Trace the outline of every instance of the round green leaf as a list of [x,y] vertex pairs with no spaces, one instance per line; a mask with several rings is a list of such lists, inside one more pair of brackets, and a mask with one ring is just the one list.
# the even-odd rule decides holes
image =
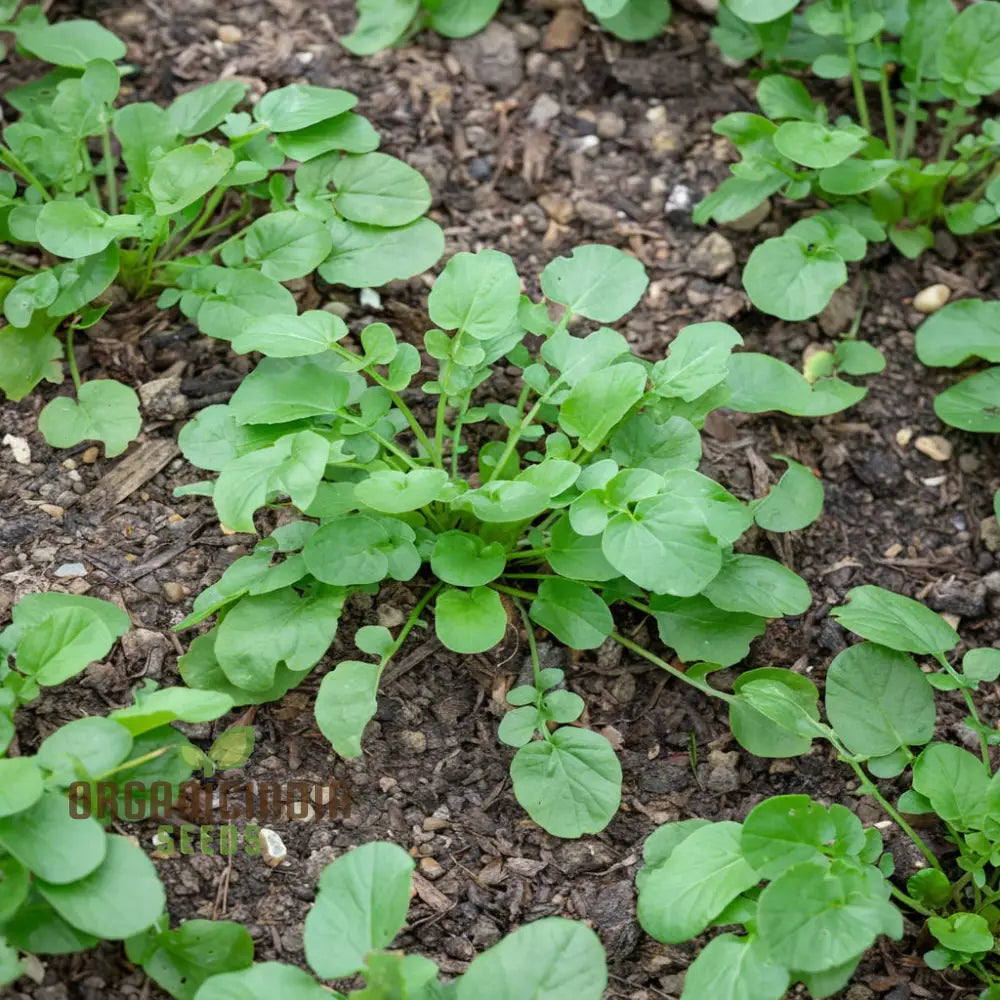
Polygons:
[[806,319],[821,312],[837,289],[847,281],[846,266],[841,256],[833,249],[821,248],[811,251],[799,240],[793,237],[779,237],[766,240],[754,248],[747,262],[742,279],[744,287],[754,305],[762,311],[789,321]]
[[361,753],[361,741],[365,727],[374,716],[377,706],[376,697],[380,671],[375,664],[352,660],[340,661],[333,671],[324,676],[317,695],[314,709],[318,727],[340,756],[347,758],[359,757]]
[[112,62],[125,57],[127,49],[123,41],[93,20],[73,19],[48,24],[43,17],[36,20],[22,19],[17,28],[17,42],[38,58],[54,65],[83,70],[89,62],[98,58]]
[[379,582],[389,574],[388,556],[383,549],[389,541],[388,531],[377,521],[363,515],[356,514],[326,522],[309,540],[303,550],[306,566],[311,574],[323,582],[339,586],[360,585]]
[[743,21],[753,24],[763,24],[777,20],[794,9],[798,4],[790,0],[726,0],[726,8]]
[[609,246],[592,244],[577,247],[569,257],[558,257],[547,265],[541,274],[541,288],[546,297],[552,301],[566,305],[571,312],[601,322],[614,322],[634,308],[646,290],[648,278],[641,262],[620,250]]
[[59,397],[47,403],[39,416],[39,429],[49,444],[58,448],[67,448],[89,439],[103,441],[108,458],[122,453],[137,436],[141,428],[138,397],[132,388],[110,379],[100,379],[84,383],[78,391],[76,401],[66,397]]
[[111,719],[97,716],[78,719],[63,726],[42,742],[36,758],[39,765],[51,773],[54,780],[63,785],[68,785],[82,775],[97,777],[109,771],[127,759],[133,743],[132,735],[127,729]]
[[247,257],[258,265],[263,274],[282,282],[309,275],[333,250],[333,241],[327,226],[318,220],[294,210],[269,213],[254,221],[245,232],[244,247]]
[[308,127],[326,119],[333,118],[353,108],[358,98],[345,90],[307,85],[295,84],[266,93],[254,107],[254,118],[275,133],[289,132]]
[[50,884],[39,880],[36,884],[40,893],[67,922],[79,929],[105,939],[118,940],[137,934],[154,923],[164,910],[166,895],[152,861],[139,849],[122,836],[108,836],[106,855],[98,868],[83,878],[68,884]]
[[964,299],[946,305],[926,319],[917,330],[915,344],[917,356],[924,365],[955,367],[975,356],[987,361],[1000,363],[1000,301],[986,301],[979,299]]
[[931,743],[922,752],[913,765],[913,789],[931,803],[934,812],[946,823],[954,825],[960,830],[980,828],[991,810],[991,784],[990,777],[980,759],[962,748],[948,744]]
[[480,586],[467,591],[448,588],[441,592],[435,602],[435,631],[437,636],[446,647],[454,652],[470,654],[483,652],[498,644],[503,639],[508,624],[507,613],[497,592],[484,586]]
[[105,857],[107,837],[99,823],[93,818],[75,819],[71,817],[67,798],[62,793],[47,791],[26,810],[0,818],[0,845],[40,879],[50,883],[66,884],[76,882],[95,870]]
[[665,861],[647,872],[640,890],[637,906],[637,917],[643,929],[657,940],[668,944],[685,942],[698,934],[734,899],[759,881],[759,876],[743,857],[740,845],[741,826],[729,821],[714,823],[695,829],[673,849]]
[[753,555],[735,554],[724,562],[720,571],[705,588],[704,595],[714,604],[726,611],[749,613],[766,618],[803,614],[813,602],[808,586],[802,578],[772,559]]
[[559,641],[573,649],[593,649],[601,645],[614,629],[614,621],[608,605],[585,584],[572,580],[555,578],[541,582],[538,590],[538,595],[528,608],[531,619],[553,634]]
[[840,739],[856,754],[882,757],[904,746],[921,745],[933,738],[936,715],[934,692],[926,677],[914,661],[906,654],[870,643],[861,643],[842,651],[829,666],[826,682],[825,705],[830,722]]
[[937,55],[938,69],[945,81],[959,85],[974,95],[990,95],[1000,89],[1000,6],[992,2],[968,6],[952,21],[944,35]]
[[410,224],[390,229],[360,224],[338,219],[329,224],[334,246],[333,251],[317,270],[326,281],[354,287],[377,287],[396,279],[404,279],[425,271],[436,263],[444,251],[444,235],[439,225],[428,218],[420,218]]
[[[756,756],[767,758],[784,758],[800,756],[808,752],[813,738],[776,726],[772,720],[758,711],[743,699],[730,703],[730,727],[739,744]],[[811,680],[792,671],[776,668],[759,668],[743,672],[735,681],[734,690],[738,695],[743,687],[755,681],[765,681],[782,685],[788,697],[799,705],[802,711],[814,720],[819,721],[818,690]]]
[[317,982],[307,973],[297,967],[274,962],[257,963],[247,969],[212,976],[202,984],[193,1000],[296,1000],[331,1000],[331,993]]
[[43,793],[43,782],[41,773],[33,758],[0,758],[0,817],[10,816],[27,810],[39,800]]
[[356,485],[355,496],[359,503],[378,511],[391,514],[399,514],[420,509],[439,499],[449,480],[448,473],[440,469],[416,469],[406,472],[387,470],[374,472]]
[[802,529],[817,519],[822,511],[824,496],[823,483],[809,468],[784,456],[774,455],[787,464],[787,469],[779,481],[768,494],[754,505],[754,521],[766,531],[784,532]]
[[885,160],[847,159],[840,163],[822,170],[819,179],[821,188],[825,191],[838,196],[848,196],[867,192],[877,187],[889,178],[899,167],[898,161],[890,159]]
[[136,737],[174,721],[193,723],[213,721],[228,712],[233,706],[232,698],[220,692],[195,690],[177,686],[151,690],[139,689],[135,691],[136,703],[130,707],[113,711],[110,717],[124,726]]
[[619,761],[610,743],[602,736],[590,730],[566,726],[553,732],[548,739],[530,743],[516,752],[510,768],[515,797],[533,820],[553,836],[573,838],[603,830],[615,815],[620,805],[622,773]]
[[524,1000],[529,996],[534,1000],[600,1000],[608,983],[604,949],[595,932],[580,922],[557,917],[547,917],[518,928],[499,943],[474,959],[457,983],[456,1000]]
[[218,80],[184,93],[173,101],[166,110],[166,115],[179,135],[187,137],[200,136],[219,125],[245,96],[247,84],[233,80]]
[[435,283],[428,298],[428,312],[434,323],[444,330],[458,330],[482,341],[506,333],[516,317],[520,300],[520,279],[509,256],[493,250],[484,250],[477,253],[459,253],[452,257]]
[[332,181],[336,189],[334,204],[338,212],[350,221],[385,227],[403,226],[416,220],[426,212],[431,203],[430,189],[422,175],[402,161],[386,154],[374,152],[358,156],[345,156],[332,171]]
[[947,652],[959,643],[959,636],[952,627],[937,614],[919,602],[876,586],[854,587],[847,595],[850,603],[833,609],[831,613],[843,627],[870,641],[896,650],[926,655]]
[[798,164],[815,169],[829,168],[845,160],[863,147],[865,141],[862,136],[813,122],[790,121],[781,124],[773,137],[773,142],[780,153]]
[[198,142],[171,150],[157,161],[149,180],[149,190],[158,216],[169,216],[191,204],[218,184],[234,164],[234,155],[230,149],[205,142]]
[[805,86],[800,80],[781,74],[771,74],[764,77],[758,85],[756,95],[757,101],[767,118],[775,121],[785,118],[800,119],[808,122],[814,118],[815,112],[813,101]]
[[63,607],[55,610],[23,637],[18,644],[17,651],[19,669],[42,685],[53,686],[62,683],[83,670],[92,662],[102,659],[113,646],[116,636],[108,630],[104,622],[86,609],[77,607]]
[[968,431],[980,433],[1000,433],[1000,367],[994,367],[965,379],[938,395],[934,401],[934,410],[938,417],[947,424]]
[[361,969],[369,952],[388,947],[405,922],[410,900],[411,876],[415,863],[403,849],[391,843],[373,842],[360,846],[339,858],[324,869],[319,879],[316,903],[305,918],[304,944],[307,961],[319,976],[325,979],[338,979],[352,974]]
[[70,258],[80,258],[99,253],[120,236],[138,235],[138,228],[133,226],[134,232],[121,232],[107,225],[108,217],[104,213],[94,209],[82,200],[67,201],[51,201],[44,204],[38,214],[36,225],[36,237],[43,248],[58,256]]
[[701,951],[685,973],[684,989],[692,997],[720,1000],[739,1000],[752,997],[752,1000],[780,1000],[785,996],[791,977],[788,970],[768,962],[766,948],[759,938],[736,936],[732,934],[722,934],[715,938]]
[[500,576],[506,565],[504,547],[498,542],[487,543],[479,536],[460,531],[448,531],[437,536],[430,558],[431,570],[441,581],[461,587],[472,587],[483,586]]
[[249,320],[242,330],[232,341],[232,348],[239,353],[258,351],[268,356],[287,358],[321,354],[348,334],[348,328],[341,318],[322,310],[312,310],[298,315],[272,315]]
[[675,651],[681,661],[687,663],[703,661],[728,667],[747,657],[751,641],[765,632],[766,620],[756,615],[726,612],[714,605],[703,595],[682,598],[656,595],[651,602],[662,641]]

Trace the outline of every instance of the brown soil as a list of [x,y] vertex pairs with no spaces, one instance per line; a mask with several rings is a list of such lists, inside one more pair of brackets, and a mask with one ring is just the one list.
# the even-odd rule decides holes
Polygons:
[[[334,40],[353,22],[349,1],[307,5],[300,0],[147,0],[141,3],[84,3],[74,14],[96,17],[129,42],[135,98],[162,100],[220,75],[245,77],[257,91],[297,81],[348,88],[383,135],[384,147],[425,172],[437,197],[433,211],[448,233],[448,253],[491,246],[511,254],[530,287],[547,260],[583,242],[614,243],[642,257],[653,283],[624,331],[642,354],[660,357],[677,328],[713,318],[735,323],[750,345],[796,364],[810,343],[826,344],[841,328],[774,323],[748,309],[736,266],[713,279],[693,251],[707,235],[680,212],[663,208],[670,194],[701,198],[725,175],[728,148],[709,128],[719,113],[750,105],[751,85],[721,63],[707,44],[709,20],[679,10],[664,38],[646,46],[624,45],[584,24],[563,50],[548,51],[552,4],[507,2],[498,27],[479,39],[453,44],[432,36],[364,61],[349,56]],[[623,810],[602,835],[561,842],[531,824],[513,798],[507,771],[510,753],[495,737],[505,687],[522,668],[523,649],[493,676],[417,635],[404,651],[356,761],[338,761],[312,722],[311,700],[322,672],[348,652],[337,647],[303,687],[257,713],[258,748],[242,778],[350,782],[354,812],[344,821],[274,823],[288,847],[288,864],[272,870],[253,857],[194,856],[159,863],[174,919],[219,915],[248,924],[260,958],[302,963],[302,923],[323,866],[358,841],[389,838],[421,858],[419,886],[400,945],[430,956],[450,975],[521,923],[555,913],[591,922],[607,946],[614,1000],[677,997],[694,948],[661,946],[642,934],[634,918],[634,879],[643,840],[659,822],[681,818],[740,819],[764,796],[797,791],[854,806],[866,823],[883,817],[853,794],[850,773],[821,748],[799,760],[768,762],[742,752],[716,708],[629,656],[586,657],[571,666],[568,683],[586,699],[589,724],[619,741],[624,778]],[[826,612],[855,584],[882,584],[961,617],[961,633],[973,645],[997,644],[997,606],[982,579],[1000,564],[979,533],[1000,480],[996,440],[941,428],[931,398],[954,378],[923,369],[913,357],[914,293],[938,280],[962,294],[1000,295],[990,247],[946,239],[917,263],[877,252],[852,287],[870,282],[860,335],[883,349],[889,363],[862,403],[844,414],[814,421],[732,415],[712,419],[705,436],[706,470],[743,498],[758,495],[780,474],[779,451],[819,469],[827,489],[820,521],[794,536],[751,538],[760,551],[783,559],[810,583],[816,603],[802,618],[774,623],[753,648],[749,665],[793,665],[819,678],[846,636]],[[173,487],[200,477],[169,448],[183,419],[207,403],[225,400],[249,365],[169,313],[125,303],[90,340],[88,365],[137,385],[174,376],[144,430],[139,482],[120,500],[108,490],[124,460],[86,462],[83,448],[53,453],[35,431],[37,411],[54,389],[0,408],[0,431],[29,439],[32,464],[0,466],[0,614],[24,592],[60,586],[114,600],[129,610],[138,631],[77,684],[53,691],[19,716],[18,739],[25,752],[66,720],[126,704],[141,676],[176,683],[177,624],[196,593],[253,544],[250,536],[222,536],[207,501],[172,498]],[[14,987],[17,1000],[161,996],[112,944],[46,964],[44,984]],[[970,989],[924,969],[912,937],[873,949],[844,995],[851,1000],[972,997]],[[427,282],[416,279],[382,291],[386,319],[400,330],[421,334]],[[397,585],[375,604],[353,601],[342,634],[412,606],[414,595]],[[938,463],[897,440],[900,432],[946,435],[955,452]],[[725,232],[742,263],[752,244],[787,223],[783,208],[751,233]],[[353,293],[321,290],[349,302],[352,327],[371,320]],[[958,705],[942,713],[944,738],[960,739]],[[68,582],[55,571],[78,561],[87,575]],[[563,664],[566,651],[542,645],[548,664]],[[187,728],[194,739],[211,739],[212,726]],[[996,695],[985,698],[985,717],[997,718]],[[516,58],[498,57],[514,40]],[[55,519],[40,504],[64,508]]]

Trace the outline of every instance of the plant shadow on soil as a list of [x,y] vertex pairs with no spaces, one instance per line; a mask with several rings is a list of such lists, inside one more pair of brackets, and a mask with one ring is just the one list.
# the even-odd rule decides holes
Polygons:
[[[650,46],[626,46],[581,23],[577,38],[553,39],[543,4],[505,3],[498,30],[459,44],[433,38],[366,60],[353,59],[333,41],[352,24],[351,3],[150,0],[146,3],[56,4],[49,16],[94,16],[128,41],[135,100],[164,100],[221,74],[248,78],[257,91],[298,81],[346,88],[382,133],[384,148],[424,171],[435,193],[434,213],[447,231],[447,254],[489,246],[509,253],[531,286],[546,261],[584,241],[610,243],[635,252],[651,272],[651,290],[622,330],[642,354],[658,358],[680,326],[712,319],[734,323],[751,347],[798,364],[804,351],[850,325],[850,307],[840,325],[771,323],[747,307],[738,271],[696,251],[708,233],[664,206],[669,196],[699,199],[725,176],[729,150],[709,129],[721,112],[751,106],[752,86],[719,62],[706,43],[710,21],[678,10],[666,36]],[[302,687],[256,714],[257,749],[240,780],[347,780],[354,805],[350,819],[273,823],[288,847],[288,864],[272,870],[254,856],[193,856],[158,862],[174,919],[221,916],[248,924],[261,959],[303,962],[301,927],[323,866],[352,845],[370,839],[392,839],[419,858],[416,897],[400,945],[427,954],[451,975],[518,924],[556,913],[592,922],[608,949],[611,999],[677,997],[693,947],[663,947],[642,934],[635,921],[633,880],[644,839],[658,823],[679,818],[740,819],[767,795],[795,792],[852,805],[866,823],[884,818],[852,794],[851,774],[822,748],[793,761],[756,760],[737,747],[716,707],[628,655],[601,650],[569,663],[567,651],[542,643],[546,665],[570,666],[567,681],[588,703],[584,722],[605,732],[618,747],[624,773],[623,809],[601,836],[559,842],[530,823],[512,796],[507,770],[511,752],[495,738],[506,691],[525,669],[526,645],[511,632],[500,649],[465,661],[417,633],[391,669],[359,761],[338,761],[313,724],[311,702],[323,671],[352,650],[340,642]],[[705,470],[742,498],[761,495],[782,469],[770,456],[780,451],[819,470],[827,489],[820,521],[793,536],[750,535],[750,547],[783,560],[810,583],[815,601],[807,615],[770,624],[745,666],[796,666],[820,682],[827,662],[845,645],[845,633],[826,613],[853,585],[879,584],[961,617],[962,636],[977,646],[996,643],[998,598],[983,581],[1000,563],[979,530],[1000,480],[996,441],[941,429],[930,402],[955,376],[930,372],[915,362],[912,332],[920,317],[906,304],[920,288],[940,280],[961,294],[1000,296],[994,247],[972,241],[958,249],[947,237],[918,263],[876,253],[860,335],[885,351],[888,367],[856,408],[822,420],[719,415],[705,428]],[[93,332],[82,365],[147,388],[145,436],[165,464],[114,506],[97,486],[121,462],[95,461],[85,447],[54,453],[34,430],[38,411],[54,387],[0,410],[0,431],[29,438],[31,465],[0,464],[0,616],[25,592],[63,585],[124,604],[138,627],[107,662],[92,666],[79,683],[53,690],[17,718],[20,746],[30,749],[66,720],[123,706],[143,677],[174,684],[179,643],[171,632],[196,594],[253,544],[250,536],[223,536],[206,500],[172,498],[172,488],[200,476],[168,450],[182,419],[208,403],[225,401],[252,363],[199,335],[177,315],[123,302]],[[48,962],[43,984],[18,983],[16,998],[161,997],[113,944]],[[845,995],[853,999],[973,996],[923,968],[912,936],[872,951]],[[296,282],[303,309],[339,298],[353,330],[381,318],[417,344],[423,333],[426,283],[417,278],[382,290],[382,312],[359,306],[356,293]],[[416,600],[414,586],[394,585],[376,603],[352,600],[341,627],[346,638],[364,623],[398,624]],[[898,433],[945,434],[955,451],[943,464],[899,443]],[[723,230],[741,263],[755,243],[793,220],[768,218],[751,233]],[[940,738],[963,741],[960,705],[941,695]],[[59,580],[58,567],[81,562],[86,576]],[[648,624],[630,621],[638,642],[656,642]],[[986,696],[983,717],[997,720],[996,693]],[[185,729],[196,740],[213,736],[206,724]],[[492,383],[499,399],[510,384],[501,376]],[[897,842],[899,870],[912,864]],[[132,831],[148,846],[153,829]]]

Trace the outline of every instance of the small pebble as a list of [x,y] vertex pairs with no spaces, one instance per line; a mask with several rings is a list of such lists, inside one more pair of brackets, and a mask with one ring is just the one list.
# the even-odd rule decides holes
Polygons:
[[91,446],[84,451],[81,456],[82,462],[86,464],[93,464],[98,460],[100,453],[98,446]]
[[604,110],[597,114],[596,123],[596,132],[599,137],[605,139],[618,139],[625,135],[627,127],[625,120],[613,111]]
[[576,217],[576,210],[571,199],[557,193],[545,193],[538,197],[538,202],[552,220],[562,225],[566,225]]
[[53,518],[62,518],[64,514],[64,508],[60,506],[53,504],[44,503],[44,504],[39,505],[39,509],[48,515]]
[[913,437],[913,430],[910,428],[902,428],[896,432],[895,438],[896,442],[900,447],[905,447],[909,444]]
[[750,232],[757,229],[759,225],[767,219],[771,212],[772,206],[770,199],[765,199],[760,205],[736,219],[725,223],[726,227],[741,232]]
[[165,582],[161,584],[164,595],[169,602],[173,604],[177,604],[183,601],[187,595],[187,589],[177,582]]
[[933,460],[940,462],[948,461],[951,457],[953,452],[953,446],[947,439],[939,435],[919,436],[915,442],[916,449]]
[[913,299],[913,308],[919,312],[927,314],[935,312],[947,303],[952,292],[945,284],[934,284],[920,291]]
[[376,311],[382,311],[382,299],[378,292],[371,288],[362,288],[359,293],[359,303],[363,308],[367,308]]
[[28,465],[31,461],[31,455],[30,448],[27,441],[23,438],[9,434],[5,434],[2,443],[11,448],[15,462],[22,465]]
[[217,33],[218,40],[227,44],[234,44],[240,42],[244,37],[243,32],[237,25],[219,25]]
[[261,849],[261,857],[264,862],[271,867],[277,867],[287,858],[287,850],[280,836],[273,829],[263,827],[260,831]]
[[66,563],[61,565],[55,570],[54,575],[59,578],[68,578],[68,579],[86,576],[87,571],[83,563]]
[[547,93],[541,93],[535,101],[528,114],[528,122],[538,128],[543,128],[560,114],[561,109],[559,103]]
[[445,872],[443,866],[435,859],[431,857],[425,857],[420,860],[419,866],[421,874],[429,879],[435,880],[441,877]]
[[735,266],[736,258],[734,249],[730,241],[719,233],[713,232],[704,238],[690,253],[688,262],[692,270],[704,277],[712,279],[720,278],[726,274]]

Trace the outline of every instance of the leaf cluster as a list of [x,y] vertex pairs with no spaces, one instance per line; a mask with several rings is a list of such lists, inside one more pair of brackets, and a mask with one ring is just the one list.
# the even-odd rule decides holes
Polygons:
[[[431,29],[448,38],[464,38],[481,32],[493,18],[500,6],[500,0],[356,0],[358,19],[354,30],[340,39],[341,44],[355,55],[366,56],[407,41],[422,29]],[[583,0],[584,5],[605,30],[626,41],[645,41],[658,36],[669,20],[672,9],[669,0]]]
[[[635,356],[621,333],[610,327],[637,303],[648,283],[642,264],[616,248],[590,245],[552,261],[541,274],[542,302],[527,298],[510,258],[491,250],[452,257],[430,293],[423,354],[378,322],[351,336],[345,324],[324,312],[259,317],[233,345],[267,355],[224,406],[209,406],[181,431],[180,446],[188,461],[219,476],[184,490],[210,494],[222,523],[232,530],[253,532],[260,507],[290,507],[305,517],[283,524],[197,598],[183,629],[217,614],[219,622],[181,657],[182,676],[191,687],[225,692],[240,705],[274,700],[303,679],[333,644],[344,602],[355,592],[375,593],[384,580],[419,581],[420,601],[396,635],[382,626],[360,629],[354,644],[374,660],[346,659],[324,676],[316,703],[317,724],[341,755],[358,756],[364,728],[374,713],[380,676],[427,610],[440,643],[459,654],[478,654],[528,635],[535,686],[519,689],[500,738],[519,748],[512,770],[516,795],[534,819],[548,830],[572,837],[604,828],[618,807],[622,772],[606,740],[573,724],[583,704],[537,663],[531,630],[541,627],[571,649],[594,649],[615,635],[614,609],[651,615],[680,658],[735,664],[770,618],[804,612],[811,599],[800,578],[770,559],[734,552],[734,545],[754,521],[772,531],[797,530],[819,515],[823,490],[813,473],[794,462],[772,494],[747,505],[697,470],[701,455],[699,427],[718,406],[753,412],[775,408],[818,416],[850,406],[861,390],[833,376],[810,382],[789,366],[760,354],[731,352],[742,337],[725,323],[696,324],[679,332],[666,357],[652,364]],[[489,381],[500,364],[521,374],[522,388],[516,405],[491,401]],[[573,333],[587,319],[598,328]]]
[[74,333],[98,323],[108,306],[96,304],[115,282],[137,297],[158,290],[161,308],[176,305],[207,335],[233,341],[257,315],[295,314],[295,298],[283,283],[318,272],[326,281],[357,287],[375,286],[425,270],[442,255],[442,230],[424,215],[432,200],[424,177],[400,160],[377,151],[379,135],[367,120],[352,110],[358,99],[344,90],[295,84],[265,93],[249,111],[238,110],[246,96],[246,84],[224,79],[187,91],[165,108],[146,101],[116,107],[125,45],[93,22],[45,23],[27,7],[12,30],[29,51],[56,64],[44,77],[3,95],[18,115],[3,128],[0,160],[0,239],[15,251],[0,260],[0,301],[7,324],[0,332],[0,389],[11,399],[20,399],[42,380],[61,381],[64,348],[56,333],[64,328],[77,399],[59,397],[43,410],[39,426],[51,444],[63,448],[91,438],[106,442],[109,456],[121,453],[140,428],[138,400],[132,389],[104,379],[81,385],[72,350]]
[[[776,194],[795,201],[811,199],[830,205],[754,248],[744,271],[743,284],[755,307],[788,321],[817,315],[847,278],[847,263],[863,259],[869,243],[890,240],[901,253],[914,259],[934,243],[933,225],[942,221],[957,236],[996,230],[1000,216],[1000,122],[994,118],[977,119],[972,112],[1000,88],[1000,67],[994,54],[1000,39],[1000,3],[988,0],[958,11],[950,0],[816,0],[798,15],[787,0],[732,0],[720,8],[720,25],[714,37],[725,53],[743,58],[762,53],[768,64],[755,94],[762,114],[739,112],[725,115],[712,128],[732,141],[741,158],[726,181],[695,208],[695,222],[732,222]],[[858,119],[832,114],[791,71],[807,67],[814,77],[852,80]],[[876,84],[884,132],[876,132],[865,87]]]

